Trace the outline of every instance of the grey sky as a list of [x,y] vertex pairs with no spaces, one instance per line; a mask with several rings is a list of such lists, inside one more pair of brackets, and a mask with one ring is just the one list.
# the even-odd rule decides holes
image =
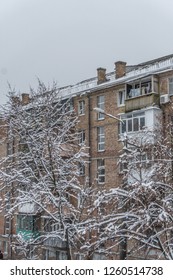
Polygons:
[[173,0],[0,0],[0,99],[0,103],[4,103],[8,88],[7,81],[20,92],[28,92],[29,86],[36,87],[38,76],[46,85],[56,79],[59,86],[74,84],[82,80],[95,76],[97,67],[106,67],[108,72],[113,71],[114,67],[114,62],[118,60],[123,60],[130,64],[138,63],[173,53],[173,39],[172,35],[173,19],[172,15],[173,7]]

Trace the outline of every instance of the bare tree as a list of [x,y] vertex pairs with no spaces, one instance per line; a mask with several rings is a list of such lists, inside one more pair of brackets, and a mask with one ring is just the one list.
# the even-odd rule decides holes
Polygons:
[[[43,83],[39,81],[38,91],[31,90],[30,95],[30,101],[27,105],[23,106],[18,96],[15,96],[14,92],[10,94],[9,102],[3,110],[1,129],[3,128],[6,132],[1,140],[7,148],[7,154],[0,160],[0,172],[1,190],[5,195],[6,199],[2,200],[1,206],[8,208],[6,215],[14,219],[12,227],[16,227],[18,238],[12,241],[12,246],[19,250],[20,244],[25,244],[27,248],[25,252],[35,244],[43,244],[45,248],[52,245],[59,248],[60,253],[64,252],[63,258],[72,259],[80,244],[80,237],[78,233],[78,227],[81,231],[80,221],[85,219],[84,207],[85,201],[88,194],[88,187],[79,183],[79,166],[86,164],[87,160],[86,146],[78,146],[76,126],[77,119],[72,108],[71,99],[63,100],[58,91],[55,84],[50,88],[45,87]],[[26,253],[25,258],[33,258],[34,253],[31,256]],[[43,258],[43,254],[41,250],[39,258]]]
[[113,188],[109,190],[104,190],[96,195],[95,206],[96,211],[102,213],[95,221],[93,228],[97,229],[97,239],[87,246],[88,248],[97,247],[99,252],[110,257],[124,259],[132,258],[151,259],[173,259],[173,196],[172,173],[172,148],[169,134],[163,136],[163,131],[151,131],[144,129],[137,137],[132,136],[131,138],[126,135],[121,139],[124,144],[119,159],[119,171],[122,175],[122,184],[117,188]]

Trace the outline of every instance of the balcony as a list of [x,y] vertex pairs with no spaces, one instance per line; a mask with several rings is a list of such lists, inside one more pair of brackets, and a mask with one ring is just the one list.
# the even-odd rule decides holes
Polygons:
[[61,239],[60,237],[47,237],[49,238],[45,239],[44,244],[44,246],[53,247],[55,248],[56,247],[63,249],[66,249],[67,245],[66,241]]
[[40,217],[35,215],[34,215],[21,214],[17,215],[16,234],[21,236],[25,240],[29,240],[38,238],[40,235],[39,229],[40,227]]
[[159,105],[158,83],[158,79],[157,75],[152,75],[150,76],[144,77],[141,79],[129,82],[126,86],[126,93],[125,108],[125,112],[129,112],[135,110],[139,110],[143,108],[155,105]]
[[22,236],[23,239],[26,240],[32,240],[38,238],[40,236],[40,232],[36,230],[31,230],[17,229],[16,232],[16,234]]
[[146,107],[155,105],[159,105],[159,94],[154,92],[151,92],[144,95],[137,95],[132,97],[125,100],[125,112],[129,112],[134,110],[138,110]]

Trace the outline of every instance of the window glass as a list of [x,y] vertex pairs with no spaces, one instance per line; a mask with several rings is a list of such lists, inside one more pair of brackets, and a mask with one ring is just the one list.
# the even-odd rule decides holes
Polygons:
[[18,229],[21,230],[34,230],[34,218],[33,216],[29,216],[19,215],[18,218]]
[[127,87],[127,98],[132,98],[142,95],[147,94],[151,92],[151,80],[149,81],[147,81],[139,83],[139,82],[131,84],[132,85],[127,84],[126,89]]
[[86,101],[83,100],[79,101],[78,106],[78,111],[79,115],[85,114],[85,102]]
[[67,253],[64,251],[56,251],[56,260],[67,260]]
[[100,159],[98,160],[97,161],[97,169],[98,179],[98,183],[104,183],[105,181],[105,166],[104,159]]
[[139,129],[139,119],[138,118],[134,118],[133,121],[133,129],[134,131],[138,131]]
[[81,176],[85,175],[85,167],[84,163],[79,162],[78,169],[79,167],[79,175]]
[[78,141],[79,145],[84,144],[85,140],[85,130],[82,130],[78,132]]
[[97,134],[98,138],[98,151],[103,151],[105,148],[105,140],[104,127],[99,127],[97,128],[97,132],[98,136]]
[[121,130],[122,133],[126,132],[126,120],[123,120],[123,123],[121,123],[122,127],[122,132]]
[[118,94],[118,103],[119,107],[120,105],[124,105],[125,97],[125,91],[119,91]]
[[142,129],[145,125],[145,119],[146,118],[142,117],[140,119],[140,129]]
[[[104,111],[104,105],[105,101],[104,96],[98,96],[97,99],[97,107]],[[104,119],[104,114],[102,113],[98,113],[98,120]]]
[[173,95],[173,78],[169,78],[169,95]]
[[145,125],[145,113],[143,112],[137,113],[129,114],[121,116],[121,120],[124,122],[119,123],[119,133],[130,132],[138,131],[143,129]]
[[128,119],[127,122],[128,120],[128,132],[131,132],[132,130],[132,119]]

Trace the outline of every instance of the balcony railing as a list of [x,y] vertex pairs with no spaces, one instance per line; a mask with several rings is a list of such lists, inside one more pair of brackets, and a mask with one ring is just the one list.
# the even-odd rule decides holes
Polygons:
[[48,238],[44,241],[44,245],[50,247],[66,248],[67,246],[67,245],[66,241],[65,241],[58,237],[50,237]]
[[131,98],[125,100],[125,112],[129,112],[135,110],[136,110],[149,106],[155,105],[159,105],[159,95],[158,93],[150,92],[150,93],[143,95],[137,95]]
[[26,240],[30,240],[38,238],[40,236],[40,232],[37,230],[31,230],[21,229],[17,229],[16,232],[16,234],[22,236],[23,239]]

